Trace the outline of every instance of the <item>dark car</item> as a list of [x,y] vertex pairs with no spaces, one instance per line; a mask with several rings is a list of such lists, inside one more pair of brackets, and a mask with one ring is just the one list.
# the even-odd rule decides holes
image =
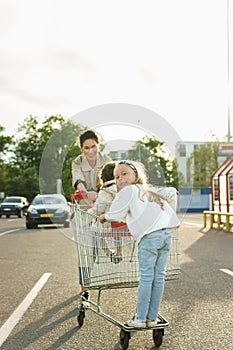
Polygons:
[[38,195],[34,198],[25,215],[26,221],[26,225],[27,229],[35,228],[39,225],[61,224],[65,227],[69,227],[70,211],[70,207],[65,197],[61,194],[41,194],[43,195]]
[[11,216],[9,215],[15,215],[21,218],[26,211],[29,205],[29,203],[26,197],[16,196],[8,196],[10,197],[6,197],[0,205],[0,218],[3,214],[4,215],[8,218]]

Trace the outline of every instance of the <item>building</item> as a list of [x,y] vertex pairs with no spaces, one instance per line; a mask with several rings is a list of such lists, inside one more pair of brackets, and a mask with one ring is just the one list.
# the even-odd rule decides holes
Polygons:
[[197,149],[202,145],[206,143],[207,142],[189,141],[179,141],[176,143],[175,150],[175,156],[177,160],[178,164],[178,167],[179,171],[183,174],[185,182],[190,184],[192,183],[192,179],[191,168],[188,164],[188,160],[193,152]]
[[111,154],[112,159],[116,160],[127,159],[128,157],[128,150],[132,149],[135,144],[135,141],[129,140],[120,139],[116,140],[111,140],[105,143],[104,153],[108,154],[112,153]]
[[216,211],[225,212],[233,212],[233,158],[229,156],[229,158],[219,165],[219,166],[216,170],[212,175],[211,179],[212,199],[212,210]]

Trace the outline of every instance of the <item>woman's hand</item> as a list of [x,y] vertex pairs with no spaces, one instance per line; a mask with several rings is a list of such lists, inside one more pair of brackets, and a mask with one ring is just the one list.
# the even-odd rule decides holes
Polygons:
[[106,215],[102,214],[99,216],[99,220],[101,224],[102,222],[102,224],[106,221],[105,216]]

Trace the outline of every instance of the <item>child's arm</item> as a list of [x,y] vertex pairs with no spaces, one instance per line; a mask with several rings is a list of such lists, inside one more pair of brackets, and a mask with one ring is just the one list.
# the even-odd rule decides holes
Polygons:
[[113,198],[112,194],[108,192],[103,189],[102,188],[99,192],[97,199],[95,202],[93,207],[88,210],[89,213],[96,215],[100,215],[106,212],[110,206],[112,202]]
[[109,210],[104,214],[100,215],[100,219],[99,217],[101,223],[105,222],[106,220],[111,221],[115,221],[120,222],[125,218],[127,214],[129,209],[129,205],[131,201],[132,194],[130,188],[130,186],[127,186],[119,191],[117,194],[111,205]]

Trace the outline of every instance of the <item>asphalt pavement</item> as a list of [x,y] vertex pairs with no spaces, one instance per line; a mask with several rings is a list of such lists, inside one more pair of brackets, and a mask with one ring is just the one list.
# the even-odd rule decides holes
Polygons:
[[[7,350],[50,350],[54,349],[69,350],[120,350],[120,328],[89,310],[86,311],[83,326],[79,327],[77,320],[80,287],[78,283],[77,268],[77,250],[74,242],[72,229],[51,227],[27,230],[25,226],[24,218],[20,219],[13,217],[7,219],[3,217],[0,221],[0,276],[1,280],[0,299],[0,349]],[[161,350],[233,350],[233,261],[232,257],[233,245],[233,232],[218,231],[215,229],[203,228],[203,219],[201,213],[194,214],[180,214],[181,224],[179,231],[180,273],[179,279],[166,282],[160,312],[169,322],[169,327],[165,328]],[[121,322],[126,322],[134,314],[137,296],[137,288],[117,288],[104,290],[101,297],[101,306],[105,312]],[[152,337],[152,331],[138,331],[133,334],[129,342],[128,350],[156,350]],[[97,291],[93,290],[90,294],[90,300],[97,301]]]

